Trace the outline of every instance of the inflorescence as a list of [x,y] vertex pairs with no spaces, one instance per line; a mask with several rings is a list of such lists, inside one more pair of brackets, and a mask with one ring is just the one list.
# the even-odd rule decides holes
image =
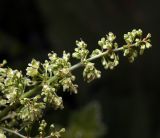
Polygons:
[[[21,71],[12,69],[8,67],[5,67],[6,61],[4,60],[0,65],[0,126],[0,138],[6,138],[7,133],[11,133],[23,138],[28,138],[28,132],[30,128],[34,122],[39,121],[39,134],[36,135],[41,138],[51,138],[49,137],[57,138],[61,137],[61,134],[66,130],[63,128],[56,132],[52,123],[50,127],[51,131],[50,134],[46,134],[45,131],[47,124],[42,118],[44,110],[46,109],[47,105],[49,105],[55,109],[63,109],[63,99],[57,93],[60,87],[64,91],[68,91],[71,93],[77,94],[78,85],[74,83],[76,77],[71,73],[76,69],[80,67],[84,67],[83,73],[83,77],[86,82],[90,82],[101,77],[101,71],[96,68],[93,62],[96,59],[100,58],[101,62],[105,69],[114,69],[119,63],[119,56],[118,52],[122,51],[124,56],[128,58],[129,62],[133,62],[138,56],[143,54],[145,50],[151,47],[150,40],[152,34],[148,34],[144,39],[142,36],[142,30],[134,30],[124,35],[124,39],[126,43],[121,47],[115,42],[116,36],[111,32],[107,35],[98,41],[99,48],[94,50],[90,53],[87,48],[87,44],[82,40],[76,42],[77,47],[76,47],[74,52],[71,54],[64,51],[62,57],[58,57],[58,56],[54,51],[48,54],[49,59],[44,61],[44,64],[34,58],[28,65],[26,71],[26,75],[23,75]],[[79,63],[72,65],[70,61],[71,56],[79,61]],[[19,133],[23,130],[26,131],[26,136]]]

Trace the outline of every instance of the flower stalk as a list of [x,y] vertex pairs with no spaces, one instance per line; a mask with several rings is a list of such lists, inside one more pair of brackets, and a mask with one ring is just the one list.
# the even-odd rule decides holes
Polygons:
[[[133,62],[138,56],[143,54],[145,50],[151,47],[150,41],[151,35],[149,34],[144,38],[142,40],[142,30],[134,30],[124,35],[124,39],[126,44],[121,47],[115,42],[116,36],[111,32],[100,40],[98,42],[99,48],[94,50],[93,50],[91,54],[87,48],[87,44],[82,40],[76,42],[77,46],[72,54],[72,57],[77,59],[80,62],[71,66],[70,60],[71,54],[64,51],[62,57],[58,57],[56,53],[53,52],[48,54],[49,59],[42,63],[34,59],[28,64],[26,76],[23,76],[22,72],[17,70],[13,70],[10,68],[4,68],[5,60],[0,66],[0,89],[1,93],[0,100],[0,107],[4,108],[0,113],[0,134],[7,132],[12,133],[19,136],[19,137],[26,138],[26,136],[24,136],[15,131],[7,129],[15,123],[11,122],[6,122],[4,118],[5,116],[14,112],[15,116],[10,116],[17,121],[22,121],[26,127],[22,126],[20,127],[24,127],[26,132],[27,132],[34,122],[40,120],[43,115],[43,111],[46,109],[47,105],[51,105],[55,109],[64,109],[62,97],[58,96],[57,92],[60,87],[62,87],[64,91],[68,91],[71,93],[77,93],[77,86],[74,82],[76,77],[71,73],[75,70],[84,66],[83,75],[85,81],[90,82],[101,77],[101,71],[95,68],[95,63],[93,61],[100,58],[103,65],[105,69],[114,69],[119,63],[119,57],[118,52],[122,51],[124,56],[128,58],[130,62]],[[46,123],[43,119],[40,124],[40,131],[39,136],[44,138],[45,132]],[[53,131],[50,135],[46,137],[54,137],[59,138],[64,130],[64,129],[58,131]]]

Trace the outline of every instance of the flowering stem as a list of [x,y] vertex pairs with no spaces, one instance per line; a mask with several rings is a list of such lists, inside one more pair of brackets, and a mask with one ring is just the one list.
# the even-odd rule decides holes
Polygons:
[[[42,86],[40,85],[38,85],[38,86],[32,89],[27,92],[26,92],[19,98],[25,98],[30,97],[34,95],[38,92],[40,91]],[[6,114],[7,116],[8,112],[15,108],[17,106],[18,106],[19,103],[18,102],[12,105],[7,106],[4,110],[0,112],[0,121],[3,121],[1,120]]]
[[28,138],[26,136],[22,135],[16,131],[11,130],[7,128],[1,127],[0,128],[1,129],[8,132],[16,135],[22,138]]
[[[44,84],[41,84],[32,89],[27,92],[26,92],[19,98],[26,98],[31,97],[37,93],[40,93],[38,92],[42,89],[42,85]],[[8,114],[8,112],[15,108],[19,103],[14,103],[16,104],[10,105],[4,109],[4,110],[0,112],[0,122],[1,120],[4,116]],[[87,59],[87,61],[92,61],[99,58],[104,56],[108,54],[109,50],[106,50],[106,51],[93,57]],[[84,66],[84,64],[80,62],[76,64],[72,66],[71,65],[70,71],[72,71],[80,67]],[[57,79],[56,76],[51,77],[48,81],[48,83],[52,83],[53,82]],[[123,47],[118,48],[112,50],[115,52],[122,51],[123,49]],[[128,47],[135,47],[135,43],[128,45]],[[140,41],[142,42],[146,41],[144,40]]]
[[[92,61],[99,58],[104,56],[108,54],[109,50],[106,51],[93,57],[87,59],[87,61]],[[80,62],[76,64],[71,67],[70,70],[72,71],[78,68],[83,66],[83,63]],[[115,52],[122,51],[123,49],[123,47],[118,48],[113,50]],[[135,45],[135,44],[131,44],[130,47],[136,46]]]
[[17,105],[18,104],[14,104],[10,106],[7,106],[4,110],[0,112],[0,121],[2,121],[2,118],[8,114],[8,112],[15,108]]
[[27,92],[26,92],[19,98],[25,98],[30,97],[36,94],[37,91],[38,93],[41,89],[42,87],[43,86],[39,85],[38,86],[32,89]]

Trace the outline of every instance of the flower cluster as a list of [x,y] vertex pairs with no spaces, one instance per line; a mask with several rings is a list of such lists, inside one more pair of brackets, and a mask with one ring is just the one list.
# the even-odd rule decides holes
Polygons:
[[44,120],[43,119],[40,123],[39,127],[38,130],[39,128],[39,133],[40,137],[43,137],[45,134],[45,129],[47,125],[46,121]]
[[[101,72],[95,67],[95,63],[93,63],[93,60],[100,58],[101,62],[105,69],[114,69],[119,63],[119,57],[118,52],[122,51],[124,56],[128,57],[129,61],[133,62],[138,55],[142,55],[145,49],[151,48],[150,40],[151,36],[149,33],[144,39],[143,36],[142,30],[133,30],[124,35],[124,39],[126,43],[122,47],[118,47],[118,45],[115,41],[116,37],[112,32],[108,33],[105,37],[101,38],[98,42],[99,47],[90,53],[85,42],[81,40],[76,42],[77,46],[73,54],[67,53],[64,50],[62,57],[60,57],[54,52],[49,53],[48,56],[49,59],[44,61],[44,64],[34,59],[28,65],[26,69],[26,75],[23,75],[21,71],[15,70],[8,67],[4,67],[6,61],[4,60],[0,65],[0,109],[0,137],[6,138],[5,134],[9,133],[18,134],[13,130],[9,130],[8,127],[13,128],[17,127],[21,130],[28,127],[36,121],[38,121],[43,117],[43,112],[47,107],[48,104],[55,109],[63,109],[63,98],[57,94],[58,90],[61,88],[65,91],[76,94],[77,92],[77,86],[74,82],[76,78],[73,74],[73,70],[84,66],[83,75],[85,81],[90,82],[101,77]],[[44,120],[40,123],[39,132],[40,137],[44,137],[45,133],[45,129],[47,125]],[[53,137],[58,138],[61,136],[61,132],[65,132],[63,128],[58,131],[53,130],[48,137]],[[71,64],[70,60],[71,56],[70,55],[74,58],[78,59],[80,62],[74,65]],[[21,125],[16,122],[23,122]],[[50,128],[55,128],[52,124]]]
[[109,32],[107,36],[106,34],[106,39],[105,37],[101,38],[102,39],[98,41],[98,44],[101,48],[103,50],[113,49],[113,47],[117,48],[118,44],[115,42],[113,41],[117,38],[116,37],[112,32]]
[[[65,52],[64,50],[62,58],[58,57],[57,56],[55,53],[49,54],[50,64],[48,68],[50,71],[51,69],[50,74],[54,74],[53,75],[53,76],[57,76],[56,82],[57,80],[57,85],[60,86],[58,85],[62,86],[64,91],[68,90],[69,91],[75,93],[77,93],[77,85],[75,84],[73,84],[74,79],[75,81],[75,76],[73,75],[72,74],[70,70],[71,66],[71,63],[69,62],[70,56],[70,54]],[[55,81],[53,82],[51,86],[55,86]],[[52,70],[52,73],[51,72]]]
[[50,137],[54,137],[52,138],[56,137],[54,138],[60,138],[63,132],[64,133],[65,132],[65,128],[61,128],[59,131],[55,131],[54,129],[54,125],[51,125],[50,128],[52,128],[52,132],[50,133]]
[[39,72],[38,71],[40,64],[40,62],[35,60],[34,58],[31,63],[27,64],[30,66],[28,68],[27,66],[26,72],[27,70],[27,75],[33,77],[37,76]]
[[10,69],[12,68],[0,68],[0,87],[1,95],[0,100],[1,98],[0,103],[1,103],[0,106],[6,106],[8,104],[12,105],[13,104],[17,101],[18,101],[20,96],[24,93],[25,86],[27,85],[27,82],[23,76],[21,71],[15,70]]
[[[65,129],[63,128],[58,131],[55,131],[54,129],[55,127],[52,123],[50,126],[50,134],[46,137],[59,138],[61,137],[61,133],[65,132]],[[47,126],[47,124],[45,120],[43,120],[40,122],[39,129],[39,135],[40,137],[44,137],[45,135],[45,130]]]
[[43,87],[41,95],[44,96],[43,100],[45,103],[49,103],[50,104],[56,109],[60,108],[61,110],[63,108],[63,104],[62,97],[57,96],[56,91],[56,89],[51,87],[51,86],[45,84]]
[[27,122],[33,122],[39,119],[40,117],[41,119],[42,114],[42,110],[45,109],[45,104],[42,102],[37,101],[41,98],[38,94],[37,96],[36,96],[33,98],[24,98],[20,100],[21,105],[23,105],[23,106],[20,110],[18,114],[18,117],[24,121]]
[[107,50],[108,54],[106,54],[106,55],[102,57],[101,61],[103,66],[104,66],[105,69],[114,69],[114,67],[116,67],[119,63],[119,56],[115,53],[114,49],[117,49],[118,48],[118,44],[115,42],[114,42],[116,38],[116,37],[111,31],[107,36],[106,34],[106,38],[102,37],[100,41],[98,41],[99,46],[101,47],[102,51]]
[[[122,54],[125,56],[127,56],[130,62],[133,62],[138,55],[138,52],[141,56],[143,54],[145,49],[147,48],[147,49],[151,47],[152,45],[150,43],[151,34],[149,34],[144,38],[142,40],[142,34],[143,34],[141,29],[137,30],[133,29],[135,30],[132,30],[132,32],[128,32],[127,34],[124,34],[124,39],[127,44],[123,46],[124,53]],[[140,50],[138,51],[137,49],[139,48]]]
[[87,63],[86,63],[83,73],[84,81],[85,79],[88,83],[91,82],[91,81],[101,77],[101,72],[95,68],[94,63],[89,62]]
[[82,61],[80,62],[85,62],[89,53],[89,50],[85,49],[87,48],[87,44],[82,40],[80,41],[76,41],[76,45],[79,47],[75,48],[75,51],[72,55],[74,58],[79,59]]

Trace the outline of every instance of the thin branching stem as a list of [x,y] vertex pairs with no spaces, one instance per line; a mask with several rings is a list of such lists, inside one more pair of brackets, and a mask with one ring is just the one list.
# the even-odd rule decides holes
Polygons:
[[[26,92],[20,97],[22,98],[26,98],[31,97],[37,93],[39,93],[39,92],[41,89],[43,84],[41,84],[32,89],[27,92]],[[13,110],[19,103],[15,103],[14,105],[10,105],[4,109],[4,110],[0,112],[0,120],[6,115],[7,115],[9,111]],[[102,53],[93,57],[88,58],[87,61],[92,61],[99,58],[104,56],[108,54],[109,50],[107,50]],[[84,64],[80,62],[76,64],[72,66],[71,65],[70,71],[72,71],[80,67],[84,66]],[[51,77],[48,81],[48,83],[51,83],[55,81],[56,80],[56,76]],[[112,50],[115,52],[122,51],[123,49],[123,47],[120,47]],[[129,47],[133,47],[135,46],[135,42],[134,44],[129,45]]]
[[28,137],[21,134],[16,131],[9,129],[8,128],[0,127],[0,129],[1,129],[8,132],[16,135],[22,138],[28,138]]
[[[105,67],[105,68],[109,68],[111,69],[115,67],[119,62],[119,58],[118,54],[114,54],[117,52],[122,51],[124,52],[123,56],[128,56],[129,60],[132,62],[137,55],[136,47],[139,46],[140,50],[140,55],[142,52],[142,55],[145,48],[149,48],[151,47],[150,40],[151,35],[149,34],[143,39],[141,39],[142,31],[139,29],[138,31],[134,30],[124,35],[124,38],[127,44],[121,47],[117,48],[117,47],[116,43],[113,43],[115,38],[114,34],[110,33],[108,34],[106,39],[104,38],[99,41],[98,40],[98,45],[101,46],[101,50],[100,50],[96,53],[97,48],[91,55],[88,59],[86,58],[89,52],[86,48],[87,45],[82,41],[76,41],[76,46],[77,44],[78,48],[75,48],[75,52],[73,53],[73,57],[81,60],[82,61],[70,67],[67,66],[67,74],[69,69],[71,75],[73,74],[71,72],[81,67],[85,67],[83,74],[84,74],[89,71],[86,71],[89,67],[93,65],[94,68],[94,64],[90,62],[95,60],[99,58],[104,58],[104,63],[102,60],[102,62]],[[52,86],[52,84],[60,83],[63,87],[63,82],[62,84],[59,82],[61,77],[59,76],[61,75],[56,75],[54,76],[49,76],[50,78],[46,80],[46,79],[39,82],[32,87],[30,87],[30,90],[22,94],[19,98],[19,99],[13,102],[9,105],[8,103],[4,105],[7,106],[3,109],[5,110],[0,111],[0,122],[4,123],[4,120],[9,118],[12,116],[8,116],[9,113],[20,108],[21,110],[21,106],[20,101],[25,99],[23,98],[32,98],[38,94],[41,94],[41,90],[43,93],[44,84],[47,83],[47,84]],[[27,75],[33,78],[38,71],[39,74],[38,70],[40,62],[36,61],[37,60],[32,60],[31,64],[29,64],[29,66],[26,70],[28,70]],[[20,129],[19,131],[8,128],[7,128],[2,125],[1,127],[0,125],[0,129],[4,131],[4,133],[7,132],[20,137],[21,138],[31,138],[31,137],[20,134]],[[94,69],[92,75],[89,75],[93,78],[99,78],[100,74],[98,70]],[[63,60],[67,59],[67,61],[66,62],[70,64],[68,60],[67,54],[63,53],[64,58],[59,58]],[[111,61],[105,61],[105,56],[110,58],[114,60],[113,63],[111,59]],[[46,138],[50,138],[52,134],[48,136],[42,136],[40,137]],[[45,66],[51,63],[47,61],[44,65]],[[58,99],[58,106],[59,104],[59,100],[61,104],[61,100]],[[90,77],[89,77],[89,81],[94,79],[90,79]],[[59,68],[56,70],[61,71]],[[0,65],[1,68],[4,65]],[[52,66],[50,69],[53,70]],[[107,64],[110,62],[112,64]],[[53,64],[54,62],[56,66],[56,64],[54,61]],[[43,79],[42,75],[41,78]],[[96,54],[99,53],[101,54]],[[49,58],[50,60],[50,55]],[[62,131],[58,132],[59,133]]]
[[[88,58],[87,61],[92,61],[102,57],[108,54],[109,50],[106,50],[106,51],[100,54],[93,57]],[[83,63],[80,62],[76,64],[71,67],[70,70],[72,71],[78,68],[83,66]],[[112,51],[116,52],[124,50],[123,49],[123,47],[119,47],[121,48],[117,48]],[[134,47],[135,45],[136,44],[133,44],[129,45],[129,47]]]

